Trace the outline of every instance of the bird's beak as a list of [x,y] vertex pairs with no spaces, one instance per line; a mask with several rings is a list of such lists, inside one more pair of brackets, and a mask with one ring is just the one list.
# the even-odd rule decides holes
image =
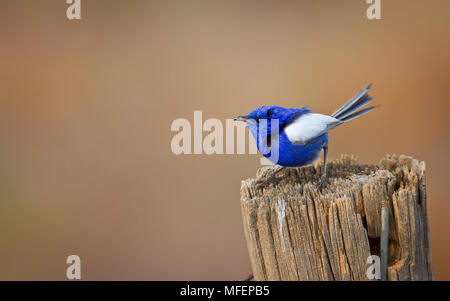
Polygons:
[[248,115],[244,116],[238,116],[232,119],[235,121],[247,121],[248,119]]

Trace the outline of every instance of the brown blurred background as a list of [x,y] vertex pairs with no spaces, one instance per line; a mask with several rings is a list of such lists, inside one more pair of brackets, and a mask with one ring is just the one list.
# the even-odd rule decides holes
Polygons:
[[427,163],[433,265],[437,280],[450,280],[449,253],[450,201],[448,197],[450,76],[450,2],[446,0],[420,1],[406,0],[382,1],[382,20],[370,21],[366,18],[367,5],[364,0],[264,1],[144,1],[82,0],[82,21],[69,21],[66,17],[67,4],[62,0],[0,0],[0,280],[65,280],[66,256],[73,254],[80,255],[84,280],[240,280],[251,271],[243,232],[239,200],[240,180],[253,176],[260,165],[258,155],[173,155],[170,148],[172,120],[187,117],[193,124],[193,110],[203,110],[203,118],[230,118],[262,105],[297,107],[309,105],[317,112],[331,113],[370,81],[374,83],[372,93],[380,109],[331,132],[331,158],[346,153],[358,154],[362,162],[375,163],[387,153],[408,154]]

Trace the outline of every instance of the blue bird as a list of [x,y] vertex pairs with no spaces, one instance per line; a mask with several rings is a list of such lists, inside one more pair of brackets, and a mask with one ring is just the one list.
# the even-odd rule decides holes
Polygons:
[[324,150],[324,170],[318,187],[321,191],[327,184],[327,173],[328,141],[329,143],[328,131],[344,123],[367,113],[377,107],[374,106],[363,109],[372,99],[368,94],[371,84],[369,84],[339,109],[329,116],[315,113],[306,106],[301,108],[285,108],[277,106],[263,106],[255,109],[247,115],[234,118],[237,121],[244,121],[255,139],[259,152],[273,163],[282,166],[276,171],[266,180],[258,184],[266,184],[274,180],[276,175],[287,167],[299,167],[313,163],[319,156],[321,151]]

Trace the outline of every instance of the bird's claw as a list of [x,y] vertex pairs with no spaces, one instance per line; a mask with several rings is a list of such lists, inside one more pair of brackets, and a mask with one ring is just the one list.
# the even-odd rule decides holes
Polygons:
[[317,187],[320,192],[322,192],[324,188],[328,185],[328,178],[326,176],[322,176],[317,185],[318,185]]
[[263,187],[271,183],[279,181],[283,178],[281,177],[277,177],[275,176],[286,168],[284,167],[282,167],[270,175],[270,176],[263,180],[260,180],[256,182],[256,186],[261,189]]
[[274,177],[270,177],[264,180],[258,180],[260,181],[256,182],[256,186],[261,189],[262,188],[272,183],[280,180],[282,178]]

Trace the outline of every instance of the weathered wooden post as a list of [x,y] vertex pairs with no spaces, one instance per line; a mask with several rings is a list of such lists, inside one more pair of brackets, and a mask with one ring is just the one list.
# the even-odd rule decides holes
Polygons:
[[[367,271],[370,266],[367,262],[369,256],[374,255],[381,257],[382,266],[387,259],[387,280],[433,280],[427,210],[425,171],[425,163],[406,156],[388,156],[380,161],[378,165],[359,165],[357,157],[346,155],[329,163],[330,183],[322,193],[318,193],[315,183],[319,180],[324,163],[318,162],[313,166],[298,168],[288,168],[280,174],[281,180],[262,189],[258,189],[253,178],[243,181],[241,189],[241,200],[244,229],[255,280],[368,280]],[[258,171],[256,180],[266,178],[272,171],[272,167],[264,167]]]

